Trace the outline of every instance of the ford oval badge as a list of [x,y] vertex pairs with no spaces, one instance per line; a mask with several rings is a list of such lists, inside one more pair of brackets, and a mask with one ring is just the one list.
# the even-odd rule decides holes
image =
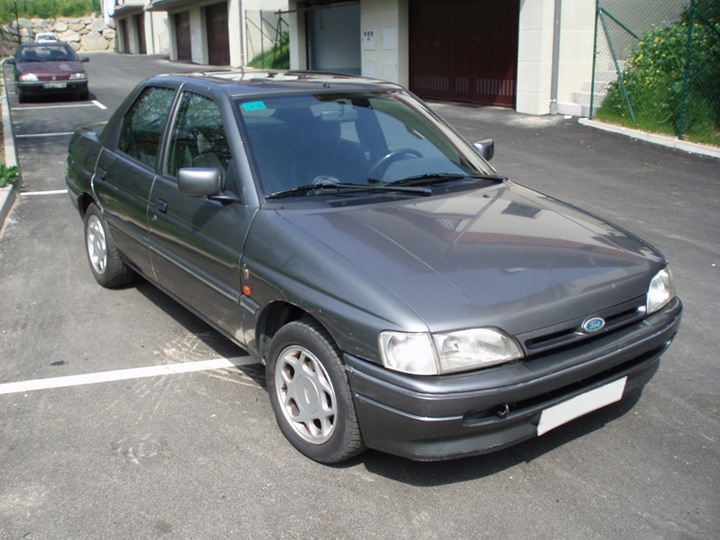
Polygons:
[[604,327],[606,323],[604,319],[600,317],[594,317],[585,321],[582,325],[583,330],[587,332],[596,332],[600,330]]

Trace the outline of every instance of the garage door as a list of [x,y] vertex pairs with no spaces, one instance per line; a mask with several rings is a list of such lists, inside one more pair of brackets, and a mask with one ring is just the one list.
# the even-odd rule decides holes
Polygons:
[[137,30],[138,42],[138,52],[141,54],[147,54],[146,39],[145,32],[144,15],[136,15],[133,17],[135,26]]
[[423,98],[464,102],[511,107],[515,105],[518,44],[519,0],[447,0],[440,2],[433,0],[411,0],[409,13],[410,23],[410,89]]
[[178,57],[178,60],[185,61],[192,61],[192,59],[190,25],[190,15],[188,11],[174,14],[176,44]]
[[230,64],[229,34],[228,27],[228,6],[226,2],[210,5],[205,9],[206,13],[206,20],[209,63],[213,65],[225,66]]

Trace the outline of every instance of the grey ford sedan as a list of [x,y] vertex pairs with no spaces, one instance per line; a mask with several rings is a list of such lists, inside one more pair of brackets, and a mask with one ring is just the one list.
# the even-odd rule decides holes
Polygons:
[[638,394],[658,368],[660,358],[678,331],[682,310],[666,258],[642,240],[596,216],[502,177],[487,161],[493,154],[492,140],[471,145],[405,88],[382,81],[314,73],[226,72],[152,78],[141,83],[106,124],[78,129],[69,145],[67,181],[70,197],[83,218],[89,267],[103,287],[123,286],[139,273],[266,364],[268,393],[281,431],[298,450],[314,460],[330,464],[350,458],[368,447],[419,460],[436,460],[491,452],[543,434],[593,410]]

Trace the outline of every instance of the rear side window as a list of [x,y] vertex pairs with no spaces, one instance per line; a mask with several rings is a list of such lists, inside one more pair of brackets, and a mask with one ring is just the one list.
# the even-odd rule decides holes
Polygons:
[[120,138],[119,149],[131,157],[153,168],[159,151],[162,133],[173,102],[175,91],[167,88],[149,87],[143,91],[126,115]]

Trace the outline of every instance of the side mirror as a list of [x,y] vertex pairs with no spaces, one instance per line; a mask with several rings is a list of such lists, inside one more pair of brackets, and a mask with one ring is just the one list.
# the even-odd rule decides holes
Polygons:
[[8,64],[15,65],[15,58],[7,58],[6,61]]
[[486,161],[490,161],[494,155],[494,139],[486,139],[481,141],[475,142],[473,146]]
[[80,61],[84,63],[86,62],[89,62],[89,57],[82,57],[81,56]]
[[177,179],[180,193],[190,196],[199,197],[209,197],[218,196],[223,194],[222,183],[222,177],[220,169],[216,168],[179,168]]

